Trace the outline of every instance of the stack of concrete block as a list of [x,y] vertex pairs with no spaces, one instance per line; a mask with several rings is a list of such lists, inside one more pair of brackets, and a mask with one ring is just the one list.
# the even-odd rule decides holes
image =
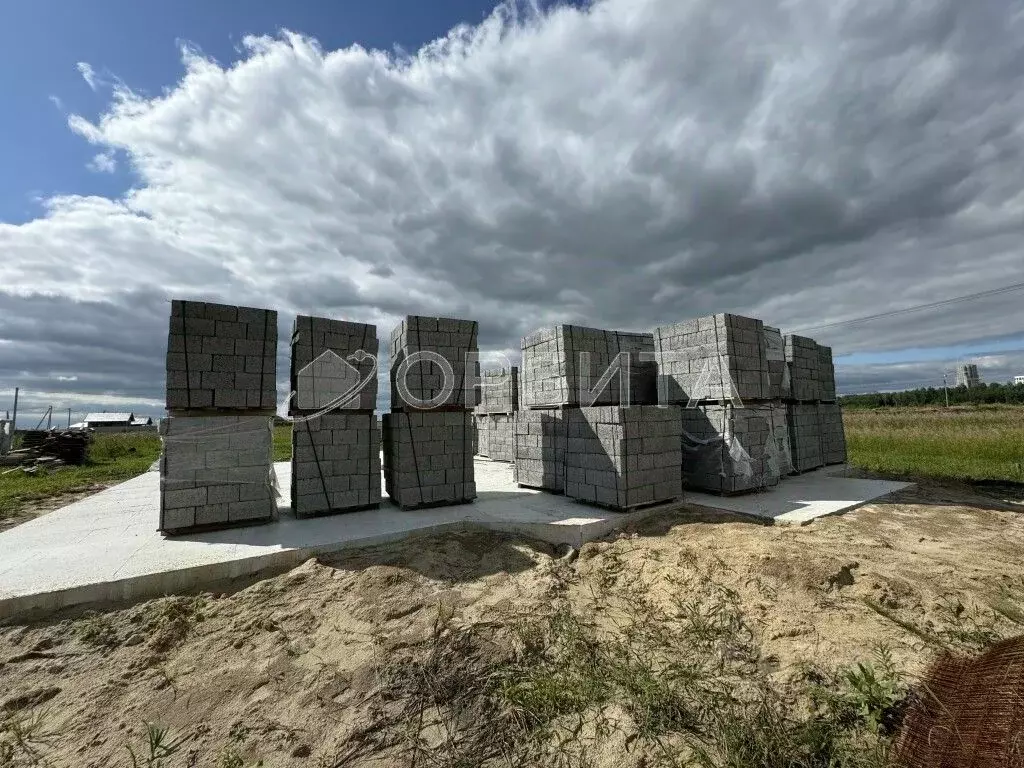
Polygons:
[[277,312],[270,310],[177,300],[172,302],[168,342],[166,403],[169,416],[160,423],[163,446],[160,462],[160,531],[172,535],[196,530],[271,521],[276,514],[276,484],[272,460],[272,421],[276,400]]
[[816,344],[818,359],[818,399],[822,402],[834,402],[836,398],[835,372],[831,347]]
[[823,463],[827,465],[845,463],[847,459],[847,452],[841,408],[838,403],[819,403],[818,409],[822,459]]
[[781,465],[785,461],[780,452],[775,430],[776,413],[774,404],[750,404],[740,407],[729,404],[702,404],[695,407],[682,409],[683,451],[682,468],[686,487],[728,494],[746,492],[776,485],[781,478]]
[[[612,331],[569,325],[562,325],[532,333],[522,339],[522,368],[521,395],[523,408],[549,408],[565,406],[626,404],[627,382],[630,404],[652,404],[656,402],[654,340],[651,334]],[[601,379],[617,360],[621,366],[602,387],[598,388]],[[589,394],[580,399],[581,385]],[[628,369],[628,376],[622,374]]]
[[376,326],[301,315],[295,319],[292,332],[290,377],[293,395],[289,405],[289,413],[295,417],[292,433],[292,506],[298,518],[363,509],[379,505],[381,498],[380,432],[374,412],[378,384],[375,367],[378,345]]
[[292,504],[296,517],[304,517],[375,507],[381,502],[381,470],[380,447],[375,415],[371,413],[332,412],[296,421],[293,427],[292,458]]
[[514,438],[515,412],[506,414],[476,414],[477,438],[478,443],[475,450],[476,454],[490,459],[494,461],[511,462],[515,461]]
[[476,497],[472,444],[472,413],[463,410],[394,412],[384,415],[383,425],[386,491],[393,501],[404,509],[467,502]]
[[559,493],[565,490],[565,460],[567,440],[566,413],[572,409],[552,408],[548,409],[521,409],[516,412],[514,418],[514,453],[515,461],[513,473],[514,480],[521,486],[541,489]]
[[[409,316],[391,333],[391,413],[383,416],[384,475],[387,492],[394,502],[405,509],[468,502],[476,497],[473,458],[477,436],[472,409],[479,404],[480,393],[476,385],[479,371],[476,321]],[[435,363],[417,362],[404,366],[416,352],[427,352],[442,356],[455,380],[446,383],[450,390],[447,395],[444,369]],[[404,385],[400,386],[399,373],[404,377]],[[413,400],[405,399],[403,388]]]
[[519,393],[519,368],[514,366],[507,369],[488,370],[482,372],[480,385],[481,389],[480,401],[476,409],[477,414],[510,414],[518,409]]
[[480,402],[475,411],[475,422],[477,430],[477,442],[474,449],[477,454],[495,461],[514,461],[514,414],[518,407],[518,367],[483,372],[481,378],[481,393]]
[[797,472],[803,472],[823,466],[824,460],[822,452],[821,423],[818,404],[808,403],[789,403],[787,417],[791,445],[793,469]]
[[663,403],[718,402],[741,400],[765,401],[773,397],[766,340],[762,321],[731,314],[717,314],[654,329],[654,338],[657,367],[659,401]]
[[316,412],[351,394],[335,407],[347,410],[372,412],[376,406],[378,386],[375,365],[379,347],[375,325],[300,315],[294,320],[291,344],[291,363],[290,372],[291,390],[294,395],[290,402],[290,414]]
[[786,335],[785,340],[785,353],[790,381],[790,398],[796,402],[817,402],[820,398],[820,390],[819,357],[818,346],[812,338],[796,335]]
[[770,420],[769,424],[771,433],[774,439],[774,446],[769,453],[769,471],[777,473],[780,478],[784,478],[794,472],[791,441],[788,419],[788,406],[780,401],[773,401],[769,406]]
[[[480,394],[475,382],[479,376],[478,347],[478,325],[476,321],[444,318],[408,316],[392,331],[390,349],[391,411],[415,409],[428,410],[439,408],[471,409],[478,405]],[[452,387],[447,396],[443,396],[445,371],[439,363],[423,360],[408,365],[403,378],[406,390],[414,401],[406,402],[396,377],[406,360],[418,351],[438,355],[450,366],[454,380],[448,383]]]
[[566,449],[564,455],[564,494],[574,499],[621,510],[678,498],[682,492],[681,420],[679,408],[650,406],[565,408]]
[[167,375],[166,403],[168,410],[226,409],[231,410],[273,410],[276,405],[276,360],[278,336],[276,311],[200,302],[174,300],[172,306],[166,361]]
[[790,390],[789,369],[786,361],[785,342],[780,329],[768,326],[763,327],[767,363],[769,374],[769,388],[768,397],[772,400],[789,399],[791,395]]
[[272,422],[269,418],[242,414],[166,418],[161,420],[159,429],[163,445],[160,463],[160,531],[171,535],[206,529],[270,521],[276,513],[276,483],[272,468]]

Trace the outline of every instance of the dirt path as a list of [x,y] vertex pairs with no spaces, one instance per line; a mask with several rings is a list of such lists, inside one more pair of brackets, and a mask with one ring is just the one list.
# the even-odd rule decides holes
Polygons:
[[[928,484],[840,517],[822,519],[806,527],[764,526],[734,517],[682,513],[655,519],[572,553],[533,543],[480,533],[418,539],[306,565],[281,576],[193,598],[166,598],[100,614],[69,614],[37,625],[0,627],[0,713],[45,737],[38,751],[55,766],[101,767],[131,765],[128,748],[143,749],[146,720],[168,725],[168,738],[184,738],[166,767],[187,766],[334,766],[409,765],[398,743],[381,738],[381,724],[401,706],[402,690],[385,684],[397,668],[421,652],[441,621],[499,633],[564,603],[612,630],[635,609],[638,594],[665,605],[713,584],[738,605],[762,649],[763,661],[780,684],[801,675],[808,665],[834,670],[867,658],[879,643],[887,644],[897,665],[917,674],[942,645],[968,647],[1022,631],[1011,619],[1024,603],[1024,525],[1018,488],[989,492],[952,484]],[[608,765],[625,765],[617,747],[604,752]],[[484,663],[467,649],[458,664]]]

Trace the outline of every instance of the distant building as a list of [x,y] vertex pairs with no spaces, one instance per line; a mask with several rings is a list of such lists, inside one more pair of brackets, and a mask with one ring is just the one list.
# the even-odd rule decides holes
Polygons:
[[981,383],[976,364],[962,364],[957,366],[956,373],[956,386],[975,387]]
[[1024,375],[1015,375],[1013,380],[1014,385],[1024,385]]
[[145,416],[137,416],[133,413],[113,412],[89,413],[83,422],[72,426],[77,427],[84,427],[103,432],[126,432],[138,430],[148,431],[155,429],[152,418]]
[[134,413],[101,412],[103,413],[91,413],[86,416],[85,423],[89,428],[106,427],[130,427],[135,418]]

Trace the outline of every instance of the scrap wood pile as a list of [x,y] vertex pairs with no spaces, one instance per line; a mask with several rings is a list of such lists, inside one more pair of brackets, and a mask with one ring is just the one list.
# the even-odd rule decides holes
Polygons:
[[3,465],[14,468],[5,471],[10,472],[18,470],[28,473],[34,473],[47,468],[69,465],[82,465],[85,461],[91,436],[91,430],[81,429],[68,429],[66,430],[36,430],[28,431],[23,434],[21,447],[11,451],[0,459]]

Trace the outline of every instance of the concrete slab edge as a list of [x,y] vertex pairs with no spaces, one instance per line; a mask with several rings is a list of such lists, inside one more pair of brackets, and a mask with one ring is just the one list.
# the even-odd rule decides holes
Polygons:
[[18,618],[39,619],[67,608],[109,604],[124,605],[164,596],[189,592],[208,584],[226,582],[243,577],[270,576],[296,567],[312,557],[371,547],[447,531],[486,530],[529,537],[555,545],[569,545],[578,549],[582,544],[603,537],[618,527],[667,508],[654,508],[590,523],[566,525],[504,521],[451,521],[428,526],[411,531],[395,531],[342,542],[285,550],[244,558],[50,591],[0,599],[0,623]]

